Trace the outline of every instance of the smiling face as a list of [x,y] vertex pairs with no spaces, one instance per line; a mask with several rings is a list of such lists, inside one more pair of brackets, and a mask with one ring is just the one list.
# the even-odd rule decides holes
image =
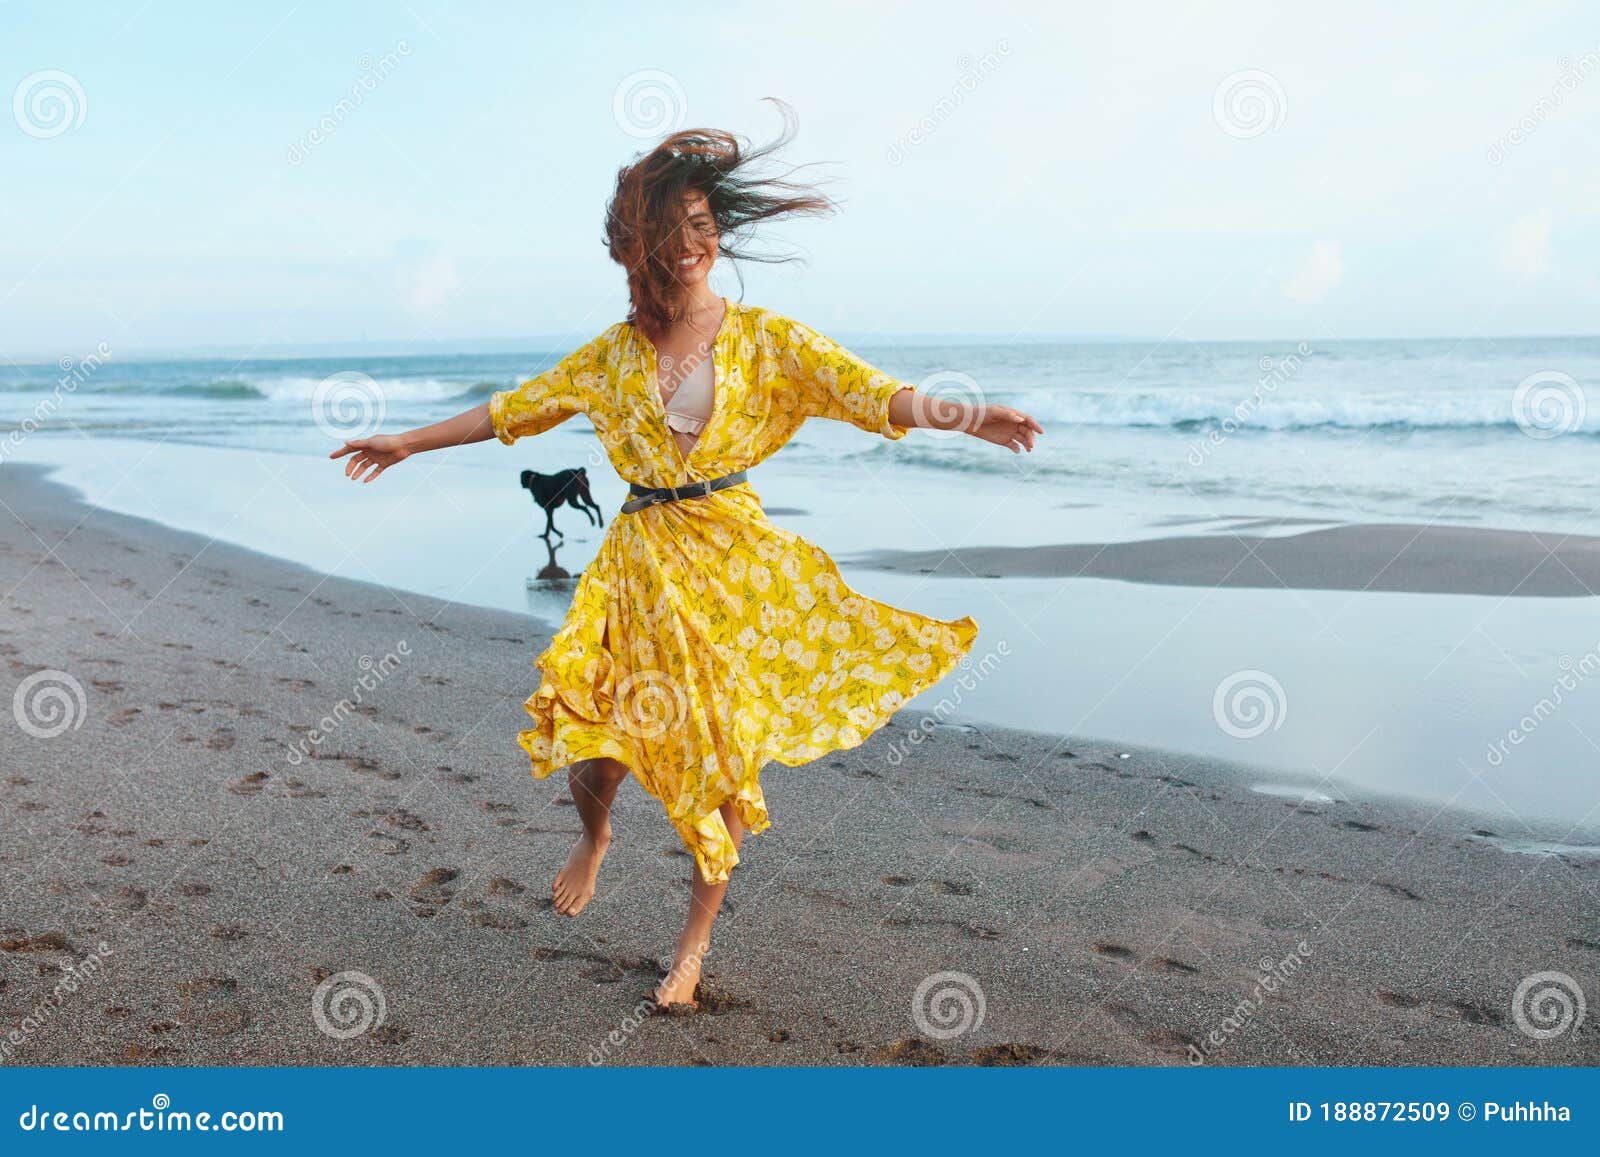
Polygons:
[[675,247],[672,258],[678,283],[687,291],[692,293],[706,281],[717,258],[720,236],[706,198],[699,193],[691,193],[684,196],[682,226],[674,236]]

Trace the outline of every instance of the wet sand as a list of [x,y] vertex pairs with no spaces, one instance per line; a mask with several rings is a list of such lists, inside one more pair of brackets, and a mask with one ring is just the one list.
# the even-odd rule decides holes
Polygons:
[[[1594,988],[1600,961],[1600,866],[1591,858],[1508,854],[1485,819],[1406,804],[1305,801],[1250,790],[1271,773],[1166,753],[1016,730],[918,727],[938,704],[928,694],[860,748],[764,776],[775,826],[748,842],[710,960],[701,1016],[633,1018],[682,919],[690,864],[654,801],[625,785],[597,898],[575,922],[550,911],[548,885],[578,828],[563,782],[532,780],[515,741],[547,624],[346,580],[83,505],[27,468],[0,469],[0,579],[8,593],[0,636],[9,696],[39,671],[64,671],[83,691],[58,736],[0,728],[0,1027],[10,1064],[1187,1064],[1199,1050],[1214,1064],[1591,1064],[1600,1059],[1596,1018],[1543,1042],[1518,1029],[1511,996],[1525,976],[1556,970]],[[341,1013],[359,1017],[362,979],[383,1002],[382,1021],[340,1040]],[[313,1014],[319,986],[351,998],[324,1008]]]
[[1183,586],[1469,594],[1509,597],[1584,597],[1600,593],[1600,537],[1457,526],[1360,524],[1338,526],[1276,536],[1229,533],[1158,538],[1138,541],[1011,547],[970,547],[930,551],[884,551],[853,557],[852,563],[903,572],[962,577],[1091,577]]

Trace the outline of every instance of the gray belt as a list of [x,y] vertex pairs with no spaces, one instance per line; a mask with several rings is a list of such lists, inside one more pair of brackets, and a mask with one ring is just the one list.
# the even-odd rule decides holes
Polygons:
[[680,487],[652,488],[630,482],[629,492],[632,496],[621,508],[621,513],[629,513],[658,504],[692,498],[699,498],[746,481],[747,471],[741,470],[734,473],[710,480],[691,483]]

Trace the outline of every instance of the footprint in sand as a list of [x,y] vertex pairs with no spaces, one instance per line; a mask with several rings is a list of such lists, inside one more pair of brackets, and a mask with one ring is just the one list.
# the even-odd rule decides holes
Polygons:
[[459,869],[440,867],[429,871],[410,889],[409,896],[418,904],[413,913],[419,916],[433,916],[439,908],[448,904],[455,894],[452,884],[460,875]]
[[250,1024],[250,1012],[241,995],[237,981],[231,978],[202,977],[180,981],[177,988],[181,999],[178,1019],[183,1026],[211,1036],[229,1036],[240,1032]]
[[1149,1023],[1139,1011],[1129,1006],[1118,1004],[1105,1004],[1100,1007],[1116,1024],[1145,1045],[1164,1053],[1186,1053],[1189,1048],[1197,1045],[1193,1038],[1175,1029]]
[[882,922],[885,926],[905,928],[916,927],[948,927],[969,938],[981,940],[995,940],[1000,938],[1001,934],[998,930],[953,919],[922,917],[900,914],[884,917]]
[[1023,1067],[1057,1062],[1064,1059],[1064,1055],[1043,1047],[1018,1042],[1007,1042],[999,1044],[979,1047],[972,1050],[969,1055],[972,1064],[983,1067]]
[[230,782],[228,789],[232,793],[240,795],[254,795],[260,792],[265,782],[270,778],[268,773],[259,771],[245,775],[240,779]]
[[1424,1002],[1420,998],[1400,993],[1381,991],[1376,994],[1376,1001],[1385,1006],[1404,1009],[1416,1008]]
[[943,1066],[951,1060],[946,1053],[936,1045],[919,1038],[905,1038],[874,1050],[873,1057],[876,1064],[921,1067]]
[[1169,957],[1158,957],[1149,962],[1149,966],[1152,970],[1169,973],[1188,975],[1198,975],[1200,970],[1196,967]]
[[410,848],[410,842],[400,837],[388,832],[374,830],[368,833],[368,837],[382,841],[382,852],[387,855],[398,855],[407,853]]
[[1090,946],[1095,953],[1108,958],[1131,963],[1137,959],[1137,955],[1130,949],[1121,945],[1104,942],[1095,942]]
[[104,892],[89,901],[91,907],[122,914],[143,910],[148,905],[148,895],[143,889],[132,886],[121,886]]
[[198,882],[185,882],[177,885],[176,889],[180,895],[191,898],[198,898],[211,894],[212,886]]
[[116,867],[127,867],[135,862],[133,858],[121,853],[114,853],[99,858],[100,862],[109,866]]
[[1457,1000],[1445,1004],[1435,1005],[1436,1015],[1447,1016],[1470,1024],[1496,1026],[1503,1026],[1505,1022],[1503,1015],[1496,1009],[1484,1005],[1462,1000]]

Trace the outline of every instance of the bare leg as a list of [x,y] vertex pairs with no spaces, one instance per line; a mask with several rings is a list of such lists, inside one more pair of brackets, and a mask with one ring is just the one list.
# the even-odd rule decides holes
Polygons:
[[573,847],[566,863],[555,879],[552,889],[554,905],[559,914],[576,916],[594,895],[597,874],[611,839],[610,809],[618,788],[629,772],[626,766],[612,757],[578,761],[569,770],[569,785],[584,831]]
[[[656,1000],[661,1007],[676,1004],[695,1005],[694,994],[700,978],[702,964],[710,946],[710,933],[728,887],[728,881],[714,884],[704,881],[696,867],[693,872],[690,907],[686,924],[675,949],[673,964],[666,977],[656,990]],[[740,846],[745,830],[733,802],[722,804],[720,811],[736,848]]]

